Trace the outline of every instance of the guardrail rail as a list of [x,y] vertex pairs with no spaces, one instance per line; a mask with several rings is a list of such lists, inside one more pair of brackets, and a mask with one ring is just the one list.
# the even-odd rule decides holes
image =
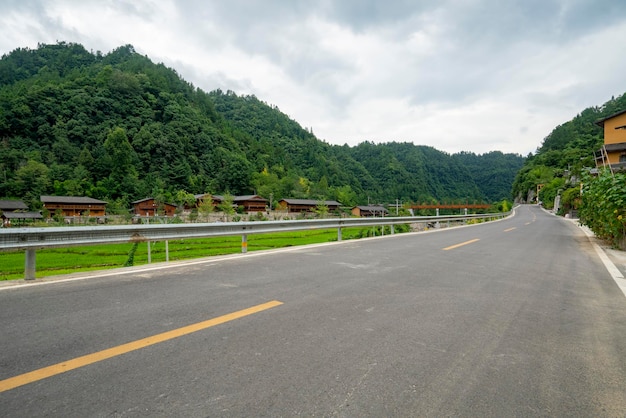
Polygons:
[[[247,252],[247,235],[258,234],[321,229],[337,229],[338,233],[337,238],[340,242],[342,238],[342,228],[353,227],[380,226],[403,224],[453,222],[473,220],[494,220],[508,216],[511,212],[503,213],[432,216],[391,217],[373,218],[345,218],[302,220],[207,223],[100,226],[65,227],[38,227],[4,228],[0,229],[0,251],[25,250],[25,280],[34,280],[36,269],[36,249],[102,244],[165,241],[182,239],[242,235],[242,253]],[[166,244],[166,260],[169,260]],[[392,227],[391,234],[395,233]]]

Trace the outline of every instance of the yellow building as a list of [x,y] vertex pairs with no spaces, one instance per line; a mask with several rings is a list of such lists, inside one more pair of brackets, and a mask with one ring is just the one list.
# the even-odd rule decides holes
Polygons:
[[613,171],[626,169],[626,110],[612,115],[595,123],[604,128],[604,144],[602,148],[596,155],[596,167],[608,167]]

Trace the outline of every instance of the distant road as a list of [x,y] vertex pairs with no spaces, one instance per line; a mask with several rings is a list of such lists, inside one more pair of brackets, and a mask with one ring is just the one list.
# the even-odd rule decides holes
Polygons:
[[462,416],[497,417],[530,416],[626,417],[626,299],[581,230],[575,224],[548,214],[535,206],[522,206],[508,220],[429,233],[407,234],[222,258],[204,262],[82,280],[0,289],[0,417],[264,416],[423,417]]

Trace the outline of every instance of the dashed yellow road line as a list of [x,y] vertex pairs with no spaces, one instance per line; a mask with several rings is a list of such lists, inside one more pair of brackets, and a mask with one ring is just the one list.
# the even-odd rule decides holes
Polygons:
[[512,227],[512,228],[505,229],[504,232],[508,232],[512,231],[516,229],[516,227]]
[[453,249],[466,245],[479,241],[481,239],[474,239],[462,243],[456,244],[442,249],[445,250],[449,250]]
[[0,393],[6,391],[59,374],[133,351],[176,338],[260,312],[284,304],[279,301],[272,301],[258,305],[208,320],[169,331],[131,342],[56,364],[13,377],[0,381]]

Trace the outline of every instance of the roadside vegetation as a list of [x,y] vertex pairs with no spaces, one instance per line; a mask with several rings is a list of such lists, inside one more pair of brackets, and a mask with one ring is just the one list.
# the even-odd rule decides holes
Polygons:
[[617,173],[613,174],[608,170],[604,170],[597,176],[586,176],[583,183],[579,215],[581,222],[589,227],[597,237],[606,241],[616,248],[626,249],[626,173]]

